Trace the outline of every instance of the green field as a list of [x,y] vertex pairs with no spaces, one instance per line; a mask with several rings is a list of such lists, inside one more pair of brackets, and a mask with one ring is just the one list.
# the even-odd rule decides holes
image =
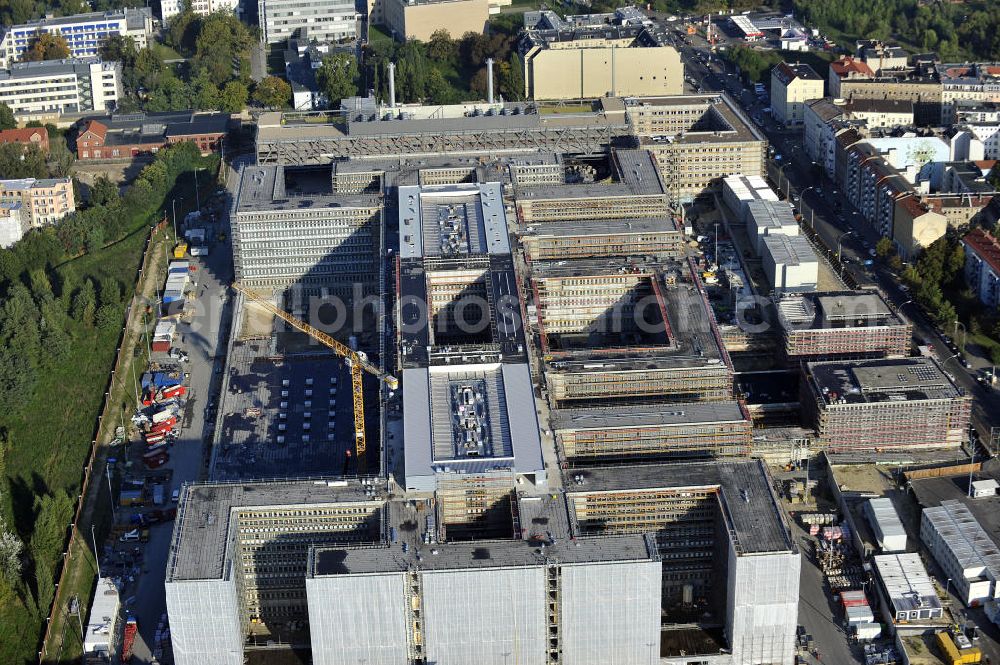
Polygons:
[[[17,395],[19,409],[0,414],[0,431],[7,439],[0,469],[3,493],[0,502],[0,514],[25,544],[24,568],[19,583],[0,578],[0,664],[34,663],[54,593],[54,585],[68,531],[66,527],[72,521],[97,418],[102,405],[122,325],[93,326],[66,315],[64,324],[68,339],[60,361],[41,360],[36,368],[34,385],[24,395]],[[71,293],[89,279],[97,283],[112,281],[120,287],[122,308],[130,299],[149,226],[159,219],[160,209],[176,195],[193,202],[193,178],[177,178],[177,187],[169,187],[176,177],[170,168],[187,168],[182,160],[166,168],[157,159],[157,185],[143,205],[120,209],[126,236],[88,253],[43,268],[60,308],[70,309]],[[74,564],[90,569],[75,577],[71,590],[80,595],[83,608],[88,608],[94,561],[87,541],[80,550],[87,556],[74,558]],[[219,162],[216,156],[195,161],[212,170]],[[80,649],[79,640],[66,646],[65,656]],[[0,294],[6,293],[13,285],[0,279]],[[0,261],[14,255],[12,250],[0,251]],[[0,331],[6,322],[0,317]],[[99,524],[101,515],[92,515]]]

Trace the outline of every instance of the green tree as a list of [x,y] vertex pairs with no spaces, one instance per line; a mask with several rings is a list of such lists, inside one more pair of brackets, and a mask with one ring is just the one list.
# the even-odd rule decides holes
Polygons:
[[338,100],[357,95],[358,91],[359,71],[357,60],[351,53],[337,52],[324,58],[320,67],[316,74],[318,85],[327,97],[331,106],[335,106]]
[[253,99],[265,107],[274,108],[280,108],[287,105],[291,97],[291,88],[289,84],[281,78],[274,76],[268,76],[262,80],[257,84],[253,93]]
[[45,178],[50,177],[44,153],[36,146],[24,146],[15,142],[8,144],[0,144],[0,171],[4,178],[12,179],[27,178]]
[[13,112],[9,106],[3,103],[0,103],[0,130],[12,129],[17,127],[17,122]]
[[525,95],[525,87],[523,63],[522,59],[516,51],[511,51],[507,62],[502,64],[500,78],[500,89],[506,100],[515,101],[519,101],[524,99]]
[[443,27],[433,32],[427,44],[427,57],[434,62],[444,64],[450,66],[454,65],[458,56],[458,44],[452,39],[448,30]]
[[232,14],[217,12],[209,15],[201,20],[195,43],[195,51],[192,61],[195,74],[204,71],[212,82],[217,86],[221,86],[231,79],[239,77],[241,72],[248,70],[250,53],[254,40],[247,26]]
[[93,326],[97,305],[95,289],[92,281],[88,279],[84,283],[73,299],[73,314],[74,318],[88,326]]
[[876,252],[878,257],[884,259],[892,253],[894,248],[892,240],[887,237],[882,237],[876,244]]
[[220,94],[219,87],[208,77],[206,72],[203,69],[191,84],[192,100],[195,107],[201,110],[213,110],[218,108]]
[[61,35],[45,32],[41,32],[30,40],[27,48],[22,56],[22,61],[37,61],[59,59],[65,59],[70,57],[70,50],[66,39]]
[[107,177],[102,175],[97,178],[90,190],[90,201],[93,205],[106,206],[115,204],[121,201],[117,184],[112,181]]
[[249,94],[247,87],[242,82],[236,81],[229,81],[222,90],[219,97],[219,109],[228,113],[236,113],[241,111],[246,107]]

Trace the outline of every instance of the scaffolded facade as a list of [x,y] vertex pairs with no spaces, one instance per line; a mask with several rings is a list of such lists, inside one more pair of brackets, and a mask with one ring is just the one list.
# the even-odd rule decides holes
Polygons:
[[958,389],[936,363],[926,358],[903,359],[848,362],[822,362],[804,363],[800,400],[805,414],[818,432],[817,444],[830,452],[867,456],[883,453],[896,453],[924,449],[959,448],[966,439],[971,413],[971,398]]
[[607,408],[558,409],[552,412],[552,427],[563,458],[573,466],[604,463],[631,464],[643,462],[705,458],[749,457],[752,443],[752,426],[749,415],[739,402],[706,402]]

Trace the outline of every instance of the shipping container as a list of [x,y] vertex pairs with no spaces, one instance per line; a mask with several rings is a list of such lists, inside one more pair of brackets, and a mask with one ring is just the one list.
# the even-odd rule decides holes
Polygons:
[[141,490],[121,490],[119,501],[121,507],[140,506],[144,504],[143,494]]

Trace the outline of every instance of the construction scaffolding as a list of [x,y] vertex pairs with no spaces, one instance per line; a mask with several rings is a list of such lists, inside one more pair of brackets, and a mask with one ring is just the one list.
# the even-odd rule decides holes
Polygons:
[[752,426],[745,408],[737,402],[702,402],[696,403],[634,407],[579,409],[560,409],[552,411],[552,427],[562,455],[568,464],[575,467],[603,463],[632,464],[645,462],[705,458],[750,457],[752,441]]
[[971,398],[958,389],[936,363],[927,358],[902,359],[849,362],[822,362],[804,363],[800,400],[804,414],[818,432],[817,444],[832,453],[864,455],[925,449],[958,449],[967,439],[971,413]]
[[439,481],[436,495],[440,540],[453,542],[469,540],[513,538],[520,530],[517,520],[514,492],[514,479],[512,473],[492,476],[453,477]]

